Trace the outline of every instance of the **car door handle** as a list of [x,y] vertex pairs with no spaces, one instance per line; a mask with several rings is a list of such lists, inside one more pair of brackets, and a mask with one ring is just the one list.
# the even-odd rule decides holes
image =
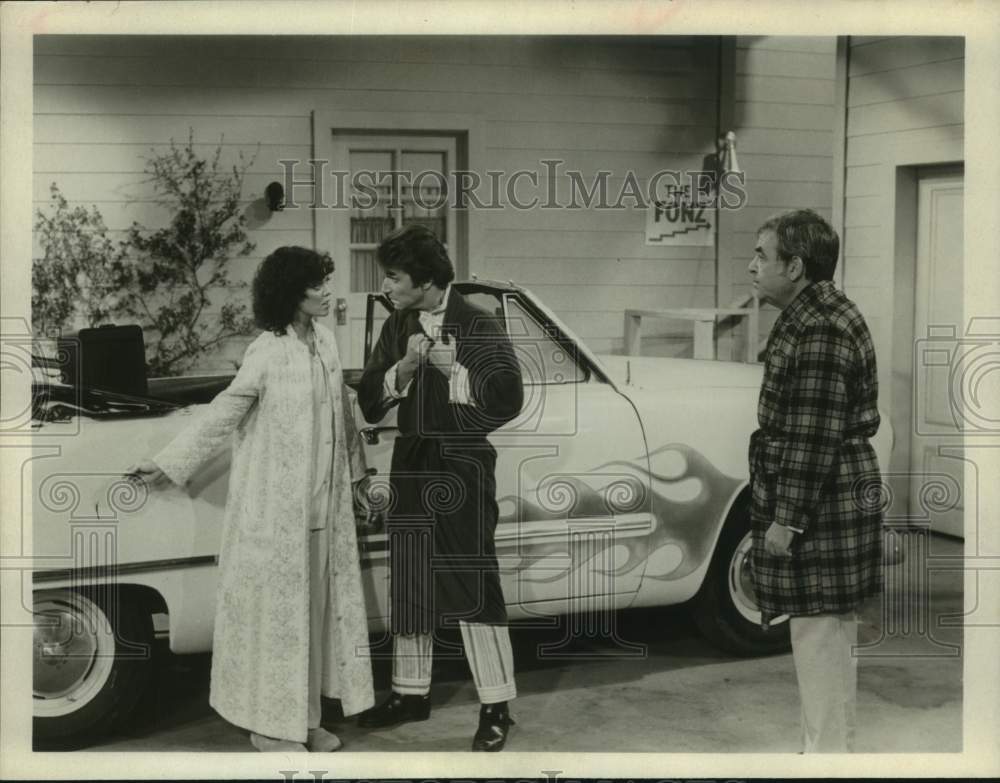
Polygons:
[[367,445],[377,445],[380,441],[380,432],[395,430],[395,427],[384,427],[375,426],[371,427],[361,428],[360,433]]

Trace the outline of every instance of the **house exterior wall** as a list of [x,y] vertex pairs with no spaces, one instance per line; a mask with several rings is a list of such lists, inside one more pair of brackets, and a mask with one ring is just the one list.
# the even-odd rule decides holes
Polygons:
[[[732,232],[730,254],[720,260],[720,306],[753,293],[747,267],[753,254],[757,229],[769,216],[793,208],[812,208],[829,220],[831,216],[833,165],[836,39],[831,37],[743,36],[736,37],[734,129],[737,135],[738,162],[746,174],[747,204],[727,220]],[[765,341],[778,312],[768,305],[761,310],[760,338]]]
[[[892,167],[933,163],[937,154],[945,155],[938,162],[944,163],[961,160],[964,131],[964,41],[960,38],[851,38],[849,47],[843,260],[844,288],[858,303],[872,327],[879,356],[891,356],[892,310],[887,293],[893,291],[894,269],[892,254],[896,202],[891,188],[885,186],[892,181]],[[882,361],[880,381],[888,388],[890,362]]]
[[913,426],[910,407],[914,378],[912,360],[913,314],[916,229],[916,174],[917,168],[963,161],[965,40],[952,37],[913,37],[867,38],[851,37],[846,48],[846,116],[842,263],[844,289],[858,304],[873,332],[879,364],[880,407],[888,413],[897,437],[890,470],[901,474],[909,470],[909,433]]
[[[209,154],[222,139],[224,163],[257,154],[244,185],[254,255],[232,261],[232,280],[248,281],[260,260],[281,244],[313,245],[319,211],[292,209],[260,217],[260,199],[267,183],[283,177],[279,159],[307,160],[314,150],[312,112],[400,112],[443,117],[464,114],[482,118],[475,170],[532,170],[544,177],[543,159],[563,160],[561,171],[577,170],[588,184],[601,170],[611,171],[608,189],[614,199],[630,171],[644,188],[655,171],[697,169],[714,149],[718,127],[720,40],[714,37],[604,38],[469,37],[293,37],[38,36],[34,42],[34,200],[43,209],[53,180],[72,203],[97,204],[112,231],[122,232],[135,220],[154,227],[166,220],[143,175],[143,156],[193,135],[200,149]],[[713,247],[661,247],[645,245],[645,212],[641,209],[489,210],[479,216],[478,242],[469,249],[467,272],[483,277],[511,279],[535,291],[598,352],[623,350],[623,309],[727,305],[745,287],[745,268],[754,227],[770,213],[803,204],[829,212],[833,39],[740,38],[736,48],[733,108],[741,163],[751,183],[749,207],[731,216],[732,252],[718,268]],[[650,351],[691,355],[688,329],[679,338],[676,324],[650,325]],[[198,370],[227,370],[246,344],[238,339],[202,362]],[[568,176],[557,177],[558,193],[567,193]]]

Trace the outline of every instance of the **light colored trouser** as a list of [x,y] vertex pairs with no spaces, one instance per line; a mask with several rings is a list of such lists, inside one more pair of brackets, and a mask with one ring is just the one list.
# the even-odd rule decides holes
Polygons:
[[321,720],[321,684],[322,680],[324,640],[326,633],[324,622],[328,598],[329,566],[328,548],[329,544],[327,528],[310,531],[309,543],[310,549],[309,576],[310,603],[309,618],[309,659],[307,727],[311,729],[319,727]]
[[793,656],[800,694],[803,750],[807,753],[838,753],[851,752],[854,737],[857,681],[857,658],[852,652],[852,646],[857,645],[858,619],[855,612],[795,617],[789,620]]
[[[507,626],[459,622],[466,655],[481,704],[489,704],[513,700],[516,696],[512,650]],[[423,695],[430,693],[433,645],[432,634],[394,635],[392,687],[398,694]]]

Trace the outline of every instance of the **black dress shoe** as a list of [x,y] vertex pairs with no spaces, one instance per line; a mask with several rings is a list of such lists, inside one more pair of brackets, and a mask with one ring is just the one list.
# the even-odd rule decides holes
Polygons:
[[511,718],[506,702],[482,705],[480,712],[479,726],[473,740],[472,751],[498,752],[503,749],[507,740],[510,727],[516,722]]
[[406,722],[427,720],[430,714],[430,700],[429,695],[404,695],[393,691],[389,697],[381,704],[364,712],[359,716],[358,725],[363,728],[381,728],[393,726]]

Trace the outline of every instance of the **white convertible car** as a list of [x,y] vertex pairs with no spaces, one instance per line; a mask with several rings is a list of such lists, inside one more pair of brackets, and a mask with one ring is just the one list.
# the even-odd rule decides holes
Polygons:
[[[749,527],[747,443],[755,424],[761,366],[727,362],[594,355],[531,292],[509,285],[473,281],[455,285],[472,301],[504,318],[524,371],[525,403],[520,417],[490,437],[498,452],[497,477],[500,518],[495,539],[510,619],[573,613],[590,614],[589,627],[604,628],[617,609],[690,603],[700,630],[722,649],[741,656],[777,652],[788,646],[787,622],[762,631],[748,573]],[[150,379],[146,398],[80,388],[53,380],[36,382],[33,396],[37,455],[32,461],[34,570],[34,712],[37,737],[59,737],[105,729],[127,717],[150,673],[150,642],[165,635],[174,654],[211,650],[220,525],[227,489],[229,452],[219,453],[186,487],[148,493],[122,480],[121,473],[135,458],[156,453],[230,380],[226,377]],[[387,614],[387,550],[378,520],[395,430],[392,415],[372,428],[357,413],[370,466],[376,470],[366,509],[359,507],[360,545],[371,633],[383,633]],[[882,465],[887,465],[892,436],[885,418],[875,445]],[[361,375],[358,369],[346,373],[349,384]],[[373,329],[370,298],[367,345]]]

